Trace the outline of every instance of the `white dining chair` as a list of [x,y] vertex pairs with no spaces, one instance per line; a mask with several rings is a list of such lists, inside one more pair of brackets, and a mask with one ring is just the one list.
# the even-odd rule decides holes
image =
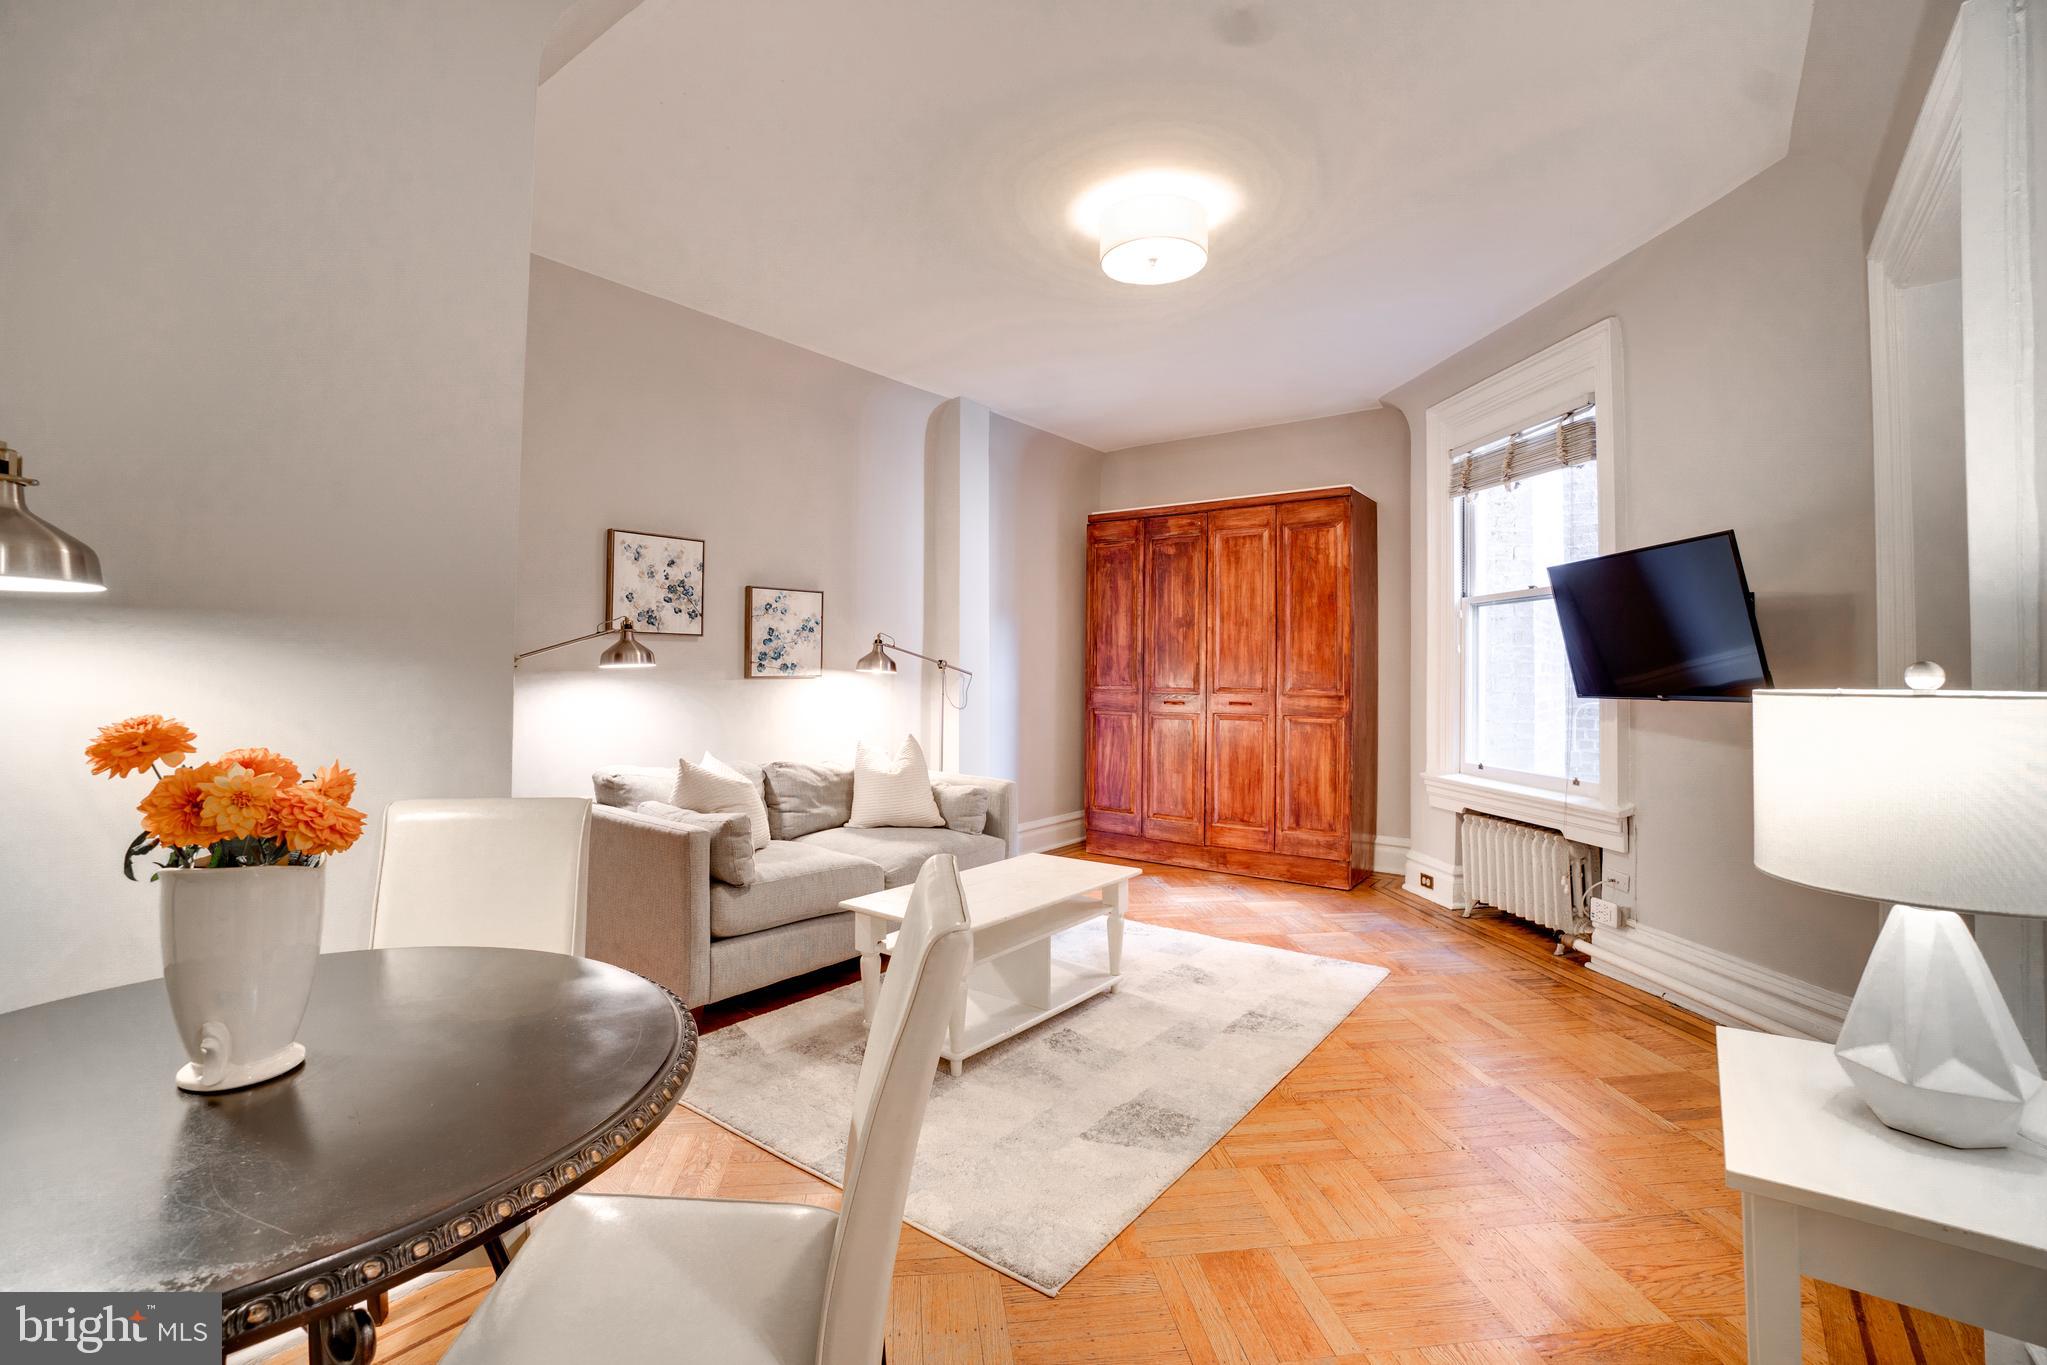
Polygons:
[[952,1008],[972,961],[971,935],[955,858],[941,854],[928,860],[916,883],[874,1016],[854,1093],[840,1211],[788,1204],[643,1196],[572,1195],[538,1229],[443,1358],[447,1365],[552,1365],[571,1360],[642,1360],[709,1365],[874,1365],[882,1358],[891,1281],[916,1145]]
[[584,798],[460,798],[392,802],[384,816],[371,930],[371,947],[460,946],[524,948],[578,955],[584,953],[590,801]]

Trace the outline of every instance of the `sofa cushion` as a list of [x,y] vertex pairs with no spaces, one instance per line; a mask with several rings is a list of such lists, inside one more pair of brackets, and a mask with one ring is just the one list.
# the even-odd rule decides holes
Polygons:
[[854,778],[851,770],[791,762],[772,762],[766,765],[765,776],[769,822],[774,839],[793,840],[816,831],[843,826],[851,816]]
[[735,886],[749,886],[757,877],[750,822],[746,816],[736,813],[711,814],[689,811],[665,802],[649,801],[634,807],[636,813],[706,832],[709,836],[709,872],[714,879]]
[[872,861],[824,846],[803,842],[774,841],[755,852],[756,881],[743,888],[714,881],[710,887],[710,916],[712,936],[721,938],[742,935],[823,915],[838,913],[839,901],[884,889],[883,871]]
[[939,782],[934,784],[934,795],[947,828],[966,834],[982,834],[985,830],[990,801],[988,789],[961,783]]
[[928,767],[921,747],[914,736],[907,736],[893,758],[862,743],[856,745],[853,806],[848,825],[863,828],[942,828],[945,824],[934,799]]
[[856,828],[850,826],[813,833],[798,841],[799,846],[829,849],[868,860],[882,869],[887,888],[912,883],[926,860],[937,853],[951,853],[963,869],[1003,860],[1008,850],[1003,840],[983,834],[969,834],[945,828]]
[[751,823],[753,844],[757,850],[771,841],[765,806],[758,783],[706,753],[702,765],[683,759],[679,760],[671,803],[686,810],[708,813],[738,813],[746,816]]
[[652,767],[616,765],[596,769],[592,775],[595,802],[599,805],[628,810],[648,801],[671,802],[676,782],[676,769],[671,766]]

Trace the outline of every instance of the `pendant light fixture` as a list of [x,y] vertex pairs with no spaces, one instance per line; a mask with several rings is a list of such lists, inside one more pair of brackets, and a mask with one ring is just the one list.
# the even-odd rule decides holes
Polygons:
[[27,511],[25,490],[39,481],[25,477],[21,454],[0,442],[0,592],[43,593],[85,593],[106,591],[97,554],[80,540]]

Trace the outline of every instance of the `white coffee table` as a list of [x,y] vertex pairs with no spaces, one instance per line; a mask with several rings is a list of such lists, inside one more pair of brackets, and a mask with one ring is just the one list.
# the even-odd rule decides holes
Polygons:
[[[955,1006],[944,1055],[954,1075],[962,1075],[965,1059],[1118,985],[1128,882],[1142,874],[1138,868],[1027,853],[1005,861],[966,870],[960,874],[974,941],[974,966]],[[880,989],[882,955],[889,950],[888,937],[904,919],[913,888],[908,885],[843,901],[840,908],[853,912],[863,988],[863,1020],[871,1020]],[[1108,971],[1091,970],[1053,958],[1051,939],[1056,933],[1095,919],[1105,919]]]
[[1750,1361],[1758,1365],[1796,1365],[1800,1358],[1800,1276],[1811,1276],[2030,1341],[2047,1341],[2047,1149],[2024,1138],[2006,1150],[1962,1151],[1886,1128],[1859,1098],[1826,1044],[1721,1027],[1718,1052],[1727,1182],[1742,1195]]

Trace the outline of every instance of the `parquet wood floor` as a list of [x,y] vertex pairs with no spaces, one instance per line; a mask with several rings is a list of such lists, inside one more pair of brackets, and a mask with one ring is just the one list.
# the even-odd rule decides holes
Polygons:
[[[1054,1299],[1048,1299],[907,1228],[894,1283],[889,1358],[895,1365],[1278,1365],[1528,1365],[1552,1361],[1720,1365],[1745,1360],[1739,1202],[1722,1181],[1713,1034],[1708,1023],[1551,955],[1545,935],[1494,917],[1465,921],[1405,896],[1386,878],[1346,893],[1154,867],[1131,891],[1132,916],[1152,923],[1386,965],[1390,978],[1252,1112]],[[603,1190],[835,1203],[837,1190],[682,1109],[596,1186]],[[1806,1284],[1805,1364],[1953,1365],[1984,1360],[1980,1331],[1811,1281]],[[378,1357],[391,1365],[434,1363],[489,1285],[486,1271],[451,1276],[395,1304]],[[854,978],[839,973],[707,1012],[706,1029]]]

